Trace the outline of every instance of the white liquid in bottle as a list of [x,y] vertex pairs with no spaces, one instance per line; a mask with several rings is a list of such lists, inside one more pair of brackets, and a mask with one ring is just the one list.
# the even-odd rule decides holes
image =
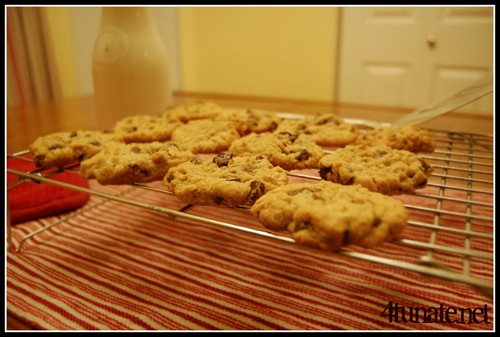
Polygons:
[[158,115],[172,104],[171,82],[168,55],[165,47],[156,29],[148,8],[140,7],[103,7],[100,30],[94,46],[92,65],[94,92],[97,113],[111,115],[117,120],[127,116],[141,114]]

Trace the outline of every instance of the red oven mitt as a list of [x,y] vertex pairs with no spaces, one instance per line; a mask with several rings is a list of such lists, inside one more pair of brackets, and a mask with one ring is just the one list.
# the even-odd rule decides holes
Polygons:
[[[90,196],[89,194],[62,187],[48,183],[23,182],[9,189],[7,193],[9,199],[11,224],[19,223],[53,215],[78,208],[84,205],[88,200]],[[78,174],[70,172],[61,172],[50,179],[52,179],[88,188],[90,183]],[[16,158],[9,158],[7,161],[7,167],[18,171],[27,172],[36,169],[32,162]],[[17,175],[7,172],[7,185],[19,179]]]

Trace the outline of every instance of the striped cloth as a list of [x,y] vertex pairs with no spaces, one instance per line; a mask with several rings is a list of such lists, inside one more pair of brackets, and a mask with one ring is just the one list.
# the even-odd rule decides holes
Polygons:
[[[401,269],[330,253],[186,218],[172,216],[149,209],[92,196],[87,205],[57,225],[27,240],[19,253],[7,252],[7,312],[38,330],[166,330],[171,331],[200,330],[206,331],[221,330],[247,331],[252,330],[321,330],[494,330],[493,300],[469,285],[440,280]],[[101,186],[91,180],[91,188],[158,206],[179,210],[184,205],[171,195],[125,186]],[[263,230],[248,211],[216,207],[198,207],[187,212],[196,215]],[[398,256],[402,261],[411,261],[422,252],[418,249],[387,243],[374,251],[376,255],[384,257]],[[18,244],[21,238],[37,229],[59,221],[65,214],[12,226],[13,241]],[[475,276],[492,280],[493,266],[487,263],[473,270]],[[419,240],[422,231],[409,229],[405,234],[407,239]],[[412,307],[421,309],[419,315],[411,317]],[[394,315],[396,306],[400,307],[398,317]],[[424,323],[424,309],[429,321]],[[455,262],[450,259],[452,269]]]

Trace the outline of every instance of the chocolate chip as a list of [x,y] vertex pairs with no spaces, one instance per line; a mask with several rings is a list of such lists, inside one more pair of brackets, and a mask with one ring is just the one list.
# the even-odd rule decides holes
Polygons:
[[229,163],[233,155],[232,152],[229,151],[224,154],[220,154],[216,155],[213,159],[213,162],[217,164],[218,167],[227,166],[228,166]]
[[278,134],[288,136],[289,140],[293,143],[298,137],[298,135],[290,133],[291,132],[289,132],[285,131],[281,132]]
[[300,151],[296,158],[300,161],[305,161],[309,159],[310,157],[310,153],[306,150],[304,149]]
[[256,180],[255,180],[250,183],[251,190],[247,197],[247,200],[252,201],[254,201],[261,197],[265,192],[265,184],[260,181]]
[[427,184],[427,179],[425,179],[416,186],[414,187],[419,188],[424,188]]
[[327,176],[331,171],[331,167],[328,167],[320,166],[319,174],[322,179],[327,180],[328,180]]
[[343,184],[346,185],[353,185],[355,181],[355,177],[353,176],[352,176],[348,178],[346,182],[344,178]]
[[36,155],[33,159],[34,163],[36,167],[42,167],[43,165],[45,156],[41,155],[37,156]]
[[136,153],[140,153],[141,151],[141,149],[139,147],[135,146],[131,148],[131,152]]
[[344,246],[349,244],[350,233],[349,229],[346,229],[344,232],[343,238],[342,241],[342,245],[344,245]]
[[139,165],[135,164],[134,164],[129,165],[129,166],[132,172],[132,174],[137,175],[141,175],[148,176],[149,174],[148,170],[141,168]]

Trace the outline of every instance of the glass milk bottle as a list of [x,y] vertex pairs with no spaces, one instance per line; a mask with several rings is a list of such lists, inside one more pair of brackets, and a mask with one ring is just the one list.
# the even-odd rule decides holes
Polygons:
[[99,33],[94,46],[92,62],[92,70],[96,110],[98,114],[104,114],[118,120],[124,117],[139,114],[158,115],[172,104],[172,96],[170,72],[167,51],[157,31],[148,8],[142,7],[103,7]]

